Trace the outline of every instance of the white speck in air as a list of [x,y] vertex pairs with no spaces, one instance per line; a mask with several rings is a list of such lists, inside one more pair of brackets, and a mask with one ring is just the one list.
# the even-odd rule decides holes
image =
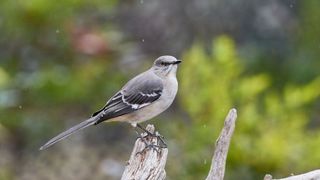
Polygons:
[[60,30],[58,29],[55,31],[58,35],[60,32]]

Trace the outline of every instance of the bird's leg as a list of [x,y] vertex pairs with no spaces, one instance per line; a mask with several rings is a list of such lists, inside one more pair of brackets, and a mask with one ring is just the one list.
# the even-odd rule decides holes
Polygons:
[[137,124],[137,127],[144,131],[144,132],[148,134],[145,136],[143,137],[145,137],[149,136],[154,137],[154,134],[149,131],[143,127],[139,124]]
[[[155,136],[156,136],[158,140],[158,144],[160,148],[167,148],[167,144],[165,143],[164,138],[162,135],[157,132],[156,131]],[[161,146],[160,144],[161,142]]]
[[162,135],[157,132],[156,133],[152,133],[146,129],[144,128],[139,124],[137,124],[137,127],[141,129],[142,130],[147,133],[147,135],[143,137],[139,137],[141,138],[144,139],[142,138],[147,138],[148,136],[152,137],[156,137],[158,141],[157,142],[157,146],[160,148],[167,148],[167,144],[165,143],[164,138]]

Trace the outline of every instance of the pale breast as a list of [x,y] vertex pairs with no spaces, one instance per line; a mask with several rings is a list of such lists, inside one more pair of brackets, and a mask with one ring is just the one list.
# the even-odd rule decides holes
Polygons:
[[134,112],[135,116],[130,122],[131,123],[138,123],[151,119],[164,111],[168,108],[169,108],[173,101],[177,93],[178,87],[178,83],[176,78],[174,77],[170,77],[170,78],[163,82],[164,88],[163,92],[161,96],[157,101],[150,105],[146,107],[141,109],[135,113]]
[[177,93],[178,88],[178,84],[177,80],[175,76],[169,76],[167,80],[163,82],[164,88],[164,90],[162,96],[160,98],[164,100],[166,105],[169,106],[170,106],[175,98],[175,97]]

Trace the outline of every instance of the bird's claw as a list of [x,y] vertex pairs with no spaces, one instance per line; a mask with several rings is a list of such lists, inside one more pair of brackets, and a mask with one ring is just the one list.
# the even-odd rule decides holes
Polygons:
[[144,149],[136,153],[136,155],[140,154],[141,155],[147,151],[149,149],[155,150],[159,155],[160,153],[160,148],[163,148],[158,145],[152,144],[145,144],[145,147],[143,148]]
[[[153,149],[154,150],[158,153],[160,153],[160,149],[167,148],[167,144],[165,143],[163,139],[164,137],[157,132],[155,133],[154,134],[149,132],[149,133],[145,134],[147,135],[141,136],[141,135],[136,138],[139,139],[145,144],[145,146],[143,150],[136,153],[136,155],[140,154],[141,155],[149,149]],[[149,137],[156,138],[157,138],[157,144],[149,143],[148,143],[146,139],[151,138]]]
[[[164,138],[161,134],[156,131],[155,133],[152,133],[144,128],[138,124],[137,123],[137,127],[138,127],[146,133],[143,135],[139,134],[139,133],[137,130],[136,132],[138,135],[137,139],[140,139],[145,144],[145,148],[141,151],[136,154],[141,154],[145,152],[146,150],[151,148],[151,149],[155,150],[159,153],[160,153],[160,149],[167,148],[167,144],[165,143]],[[152,137],[153,138],[157,138],[156,144],[152,143]],[[151,142],[151,143],[146,142],[148,141]],[[150,137],[151,139],[149,139]]]

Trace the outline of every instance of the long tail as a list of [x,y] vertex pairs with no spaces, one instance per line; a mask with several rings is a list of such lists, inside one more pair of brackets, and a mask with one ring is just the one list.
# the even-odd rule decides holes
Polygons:
[[80,123],[63,132],[51,139],[45,144],[42,146],[41,146],[39,150],[43,150],[46,149],[56,143],[64,139],[72,134],[89,126],[94,125],[97,120],[98,120],[96,116],[95,117],[91,117],[91,118]]

